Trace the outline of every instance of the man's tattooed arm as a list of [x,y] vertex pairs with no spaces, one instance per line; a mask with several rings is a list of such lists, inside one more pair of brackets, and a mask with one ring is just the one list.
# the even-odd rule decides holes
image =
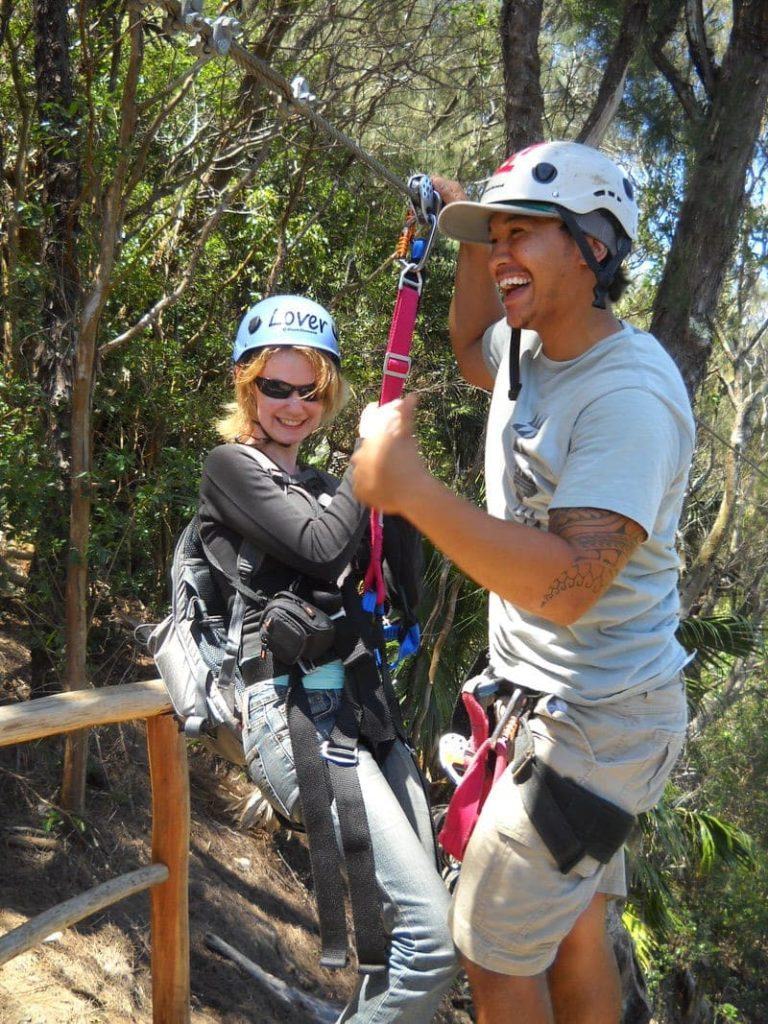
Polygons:
[[575,588],[593,593],[595,601],[605,591],[627,562],[632,552],[646,537],[645,531],[634,521],[614,512],[592,508],[564,508],[552,510],[549,515],[549,532],[557,535],[569,543],[575,552],[573,563],[551,582],[541,602],[542,609],[559,595]]

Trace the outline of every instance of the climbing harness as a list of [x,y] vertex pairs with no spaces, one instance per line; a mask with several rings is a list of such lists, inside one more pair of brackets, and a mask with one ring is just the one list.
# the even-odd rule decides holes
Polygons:
[[[469,740],[459,733],[450,733],[442,737],[439,749],[441,765],[456,787],[445,814],[438,839],[445,853],[456,862],[461,861],[485,802],[493,786],[508,768],[519,792],[527,816],[563,874],[567,874],[587,855],[605,865],[626,841],[635,823],[634,816],[571,779],[560,775],[536,755],[529,719],[535,714],[538,702],[547,695],[495,679],[484,673],[470,679],[461,690],[461,707],[454,716],[454,723],[468,719],[471,731]],[[494,703],[496,725],[491,733],[484,701],[502,684],[512,688],[507,702],[498,699]]]
[[461,861],[483,806],[492,787],[507,767],[516,735],[523,717],[529,715],[537,695],[521,687],[515,687],[505,706],[499,702],[496,725],[491,733],[487,714],[477,694],[478,678],[470,680],[462,690],[461,699],[471,727],[471,737],[467,739],[459,733],[449,733],[441,738],[439,750],[441,763],[448,777],[456,783],[456,789],[448,806],[438,839],[445,852],[456,860]]
[[[425,267],[435,241],[438,215],[443,202],[426,174],[415,174],[408,181],[409,209],[397,245],[395,253],[401,267],[396,300],[384,360],[382,381],[379,404],[383,405],[401,397],[412,363],[410,354],[416,320],[422,295]],[[385,613],[387,592],[382,570],[383,517],[380,512],[372,509],[370,521],[371,541],[371,559],[365,576],[363,605],[366,610],[381,615]],[[407,654],[416,651],[419,643],[418,628],[416,624],[402,640],[398,662]],[[425,238],[416,237],[416,232],[420,227],[426,230]]]
[[[288,677],[286,708],[304,828],[307,834],[317,905],[324,967],[344,967],[348,961],[345,897],[349,895],[360,972],[375,973],[385,969],[388,944],[363,797],[357,772],[359,741],[363,741],[379,760],[397,738],[406,739],[384,657],[382,622],[363,611],[354,576],[349,574],[340,588],[317,589],[317,582],[297,574],[288,587],[270,595],[260,588],[275,576],[261,576],[265,556],[247,541],[240,542],[234,571],[217,559],[202,537],[197,516],[183,531],[176,546],[171,574],[172,610],[165,620],[152,630],[145,642],[158,667],[185,735],[201,740],[225,759],[250,767],[259,754],[256,744],[245,755],[242,730],[249,728],[249,688],[287,671]],[[343,693],[330,737],[320,744],[303,682],[306,674],[332,660],[341,660],[344,671]],[[256,462],[283,489],[297,491],[319,511],[325,494],[292,482],[258,449],[242,444],[243,453]],[[414,588],[397,577],[397,565],[392,566],[399,599]],[[336,805],[343,854],[339,851],[331,805]],[[248,626],[247,613],[256,610],[256,620]],[[388,563],[393,540],[389,532],[387,545]],[[403,539],[394,553],[408,546]]]

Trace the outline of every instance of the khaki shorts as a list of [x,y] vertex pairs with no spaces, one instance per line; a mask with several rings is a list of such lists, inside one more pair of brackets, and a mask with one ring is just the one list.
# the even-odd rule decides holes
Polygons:
[[[618,897],[627,895],[623,848],[605,866],[587,855],[568,874],[562,875],[528,818],[508,769],[490,793],[467,849],[451,911],[451,926],[455,944],[469,960],[493,972],[526,977],[544,972],[553,963],[559,945],[597,892]],[[666,780],[684,744],[687,708],[682,677],[677,675],[673,682],[651,692],[634,695],[620,702],[589,706],[568,705],[560,697],[542,696],[530,721],[537,756],[559,772],[635,815],[650,809],[660,799]]]

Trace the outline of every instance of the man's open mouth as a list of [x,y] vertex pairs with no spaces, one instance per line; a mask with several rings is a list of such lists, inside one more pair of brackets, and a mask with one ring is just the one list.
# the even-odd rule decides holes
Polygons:
[[517,290],[530,284],[532,279],[525,275],[509,275],[500,279],[497,286],[503,298],[504,297]]

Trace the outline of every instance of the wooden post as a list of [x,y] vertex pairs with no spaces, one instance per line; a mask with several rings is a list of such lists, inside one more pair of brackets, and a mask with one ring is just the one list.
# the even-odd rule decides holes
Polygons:
[[153,829],[152,836],[152,861],[166,865],[170,874],[168,881],[153,888],[151,895],[151,957],[154,1024],[190,1024],[190,985],[188,895],[189,828],[190,808],[186,739],[170,714],[147,719],[147,736],[152,792]]

